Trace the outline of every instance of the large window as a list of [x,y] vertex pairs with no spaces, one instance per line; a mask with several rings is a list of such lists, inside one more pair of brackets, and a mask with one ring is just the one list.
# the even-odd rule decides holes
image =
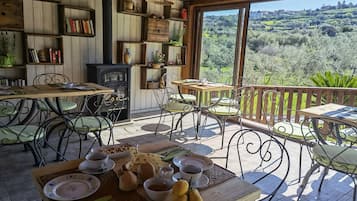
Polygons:
[[311,78],[319,73],[325,78],[325,72],[330,72],[331,74],[348,75],[357,74],[357,59],[356,55],[357,43],[357,0],[352,0],[347,1],[327,0],[316,1],[306,0],[284,0],[279,1],[260,3],[254,3],[251,5],[247,39],[244,77],[246,82],[253,84],[276,85],[288,85],[292,86],[307,85],[317,85]]
[[201,38],[202,38],[201,50],[201,54],[199,75],[199,79],[206,78],[210,81],[218,82],[223,83],[232,84],[233,80],[234,66],[236,45],[237,31],[238,17],[239,9],[234,10],[214,11],[208,11],[203,13],[203,25]]
[[201,7],[196,10],[196,19],[194,41],[194,71],[194,77],[202,79],[205,78],[209,81],[236,85],[238,83],[239,71],[243,64],[239,62],[244,48],[244,43],[242,43],[244,36],[244,28],[247,24],[247,11],[250,5],[244,4],[225,5],[205,7]]

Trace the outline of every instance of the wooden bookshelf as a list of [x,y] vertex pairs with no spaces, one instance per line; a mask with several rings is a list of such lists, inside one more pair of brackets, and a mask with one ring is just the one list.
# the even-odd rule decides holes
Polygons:
[[[26,64],[31,65],[63,65],[64,61],[63,54],[63,40],[62,36],[54,34],[36,33],[25,33],[25,42]],[[51,42],[51,45],[49,46],[43,42],[38,44],[31,41],[36,39],[34,38],[38,38],[36,40]],[[42,51],[42,54],[39,52]]]
[[150,15],[147,12],[147,1],[145,0],[119,0],[118,3],[117,12],[120,13],[131,15],[146,17]]
[[[59,4],[61,5],[58,5],[58,18],[59,30],[60,34],[65,35],[71,36],[86,37],[95,37],[96,33],[95,28],[95,10],[90,8],[76,6]],[[69,12],[72,10],[80,11],[81,15],[73,15]]]

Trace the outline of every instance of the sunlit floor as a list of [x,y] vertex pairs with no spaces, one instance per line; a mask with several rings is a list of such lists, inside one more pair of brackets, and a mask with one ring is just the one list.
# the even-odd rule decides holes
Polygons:
[[[33,167],[33,159],[30,152],[24,152],[22,144],[14,146],[6,146],[0,147],[0,201],[33,201],[41,200],[31,177],[31,170]],[[226,145],[222,150],[220,147],[222,136],[218,135],[219,131],[219,127],[214,120],[209,118],[205,126],[202,130],[200,139],[196,141],[193,127],[192,116],[188,115],[183,122],[183,132],[174,132],[173,138],[177,142],[196,153],[213,157],[215,162],[224,166],[225,160],[216,158],[225,156],[226,152]],[[146,114],[134,119],[131,123],[115,127],[114,132],[116,143],[120,143],[141,144],[168,138],[167,131],[169,127],[171,120],[170,116],[167,116],[162,124],[159,128],[161,134],[154,136],[155,125],[159,120],[158,115],[152,114]],[[322,201],[335,200],[352,200],[353,182],[349,177],[331,170],[327,176],[320,194],[318,194],[317,190],[319,183],[320,172],[314,173],[309,182],[304,192],[303,200],[318,200]],[[299,147],[297,144],[287,142],[286,147],[291,158],[290,171],[287,179],[276,196],[274,200],[297,200],[298,178],[298,163]],[[228,123],[226,129],[226,134],[224,144],[227,145],[230,136],[241,127],[236,124]],[[302,174],[304,175],[310,166],[311,162],[305,150],[302,163],[303,169]],[[229,168],[235,171],[238,165],[236,158],[229,161]],[[77,152],[77,148],[70,145],[76,145],[77,141],[73,140],[70,144],[68,152],[69,154]],[[260,186],[262,190],[269,187],[270,181]],[[250,163],[248,156],[244,161]],[[87,147],[90,141],[85,141]],[[275,177],[274,179],[278,180],[281,178]],[[106,137],[104,133],[104,142]]]

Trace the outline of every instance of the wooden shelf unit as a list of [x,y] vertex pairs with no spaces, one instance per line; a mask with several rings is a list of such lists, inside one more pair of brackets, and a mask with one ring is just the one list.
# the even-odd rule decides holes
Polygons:
[[[95,10],[90,8],[76,6],[59,4],[61,5],[58,5],[58,18],[59,30],[60,34],[65,35],[71,36],[86,37],[95,37],[96,33],[95,26]],[[86,12],[88,12],[87,17],[84,17],[70,16],[65,12],[71,9]],[[76,30],[75,33],[71,30]],[[80,30],[78,31],[77,31],[78,28]]]
[[[141,41],[117,41],[117,48],[118,46],[117,57],[118,63],[124,63],[124,54],[126,46],[128,45],[132,46],[133,45],[140,46],[140,58],[139,60],[135,60],[131,62],[131,65],[146,65],[146,51],[147,45],[145,42]],[[131,53],[132,59],[133,59],[134,56],[132,52]]]
[[53,3],[61,3],[61,0],[34,0],[37,1],[41,1]]
[[[146,17],[150,15],[147,12],[147,1],[145,0],[132,0],[133,4],[134,2],[133,8],[132,10],[128,9],[129,0],[120,0],[118,1],[117,12],[130,15],[132,15]],[[138,5],[140,5],[139,8],[138,7],[137,9]]]
[[[146,66],[141,66],[140,77],[140,89],[160,89],[163,87],[160,87],[160,83],[163,76],[163,75],[167,73],[167,69],[165,68],[154,68]],[[153,75],[151,76],[152,78],[149,77],[149,73],[150,71],[153,72],[155,72],[155,76]],[[166,80],[164,80],[165,86],[166,84]],[[155,85],[157,86],[154,86]]]
[[[24,42],[26,55],[26,64],[33,65],[63,65],[64,61],[63,54],[63,40],[62,36],[54,34],[34,33],[25,33],[25,38]],[[30,61],[33,60],[29,58],[31,57],[29,50],[31,49],[34,49],[35,51],[48,49],[51,48],[55,51],[56,50],[60,50],[60,59],[56,59],[56,60],[60,60],[62,62],[57,62],[55,63],[51,62],[48,60],[45,62],[36,62]],[[41,46],[40,49],[37,48],[35,43],[33,47],[29,47],[29,37],[38,37],[47,38],[53,41],[54,44],[55,42],[55,46],[53,47],[45,47],[45,45]],[[48,57],[45,59],[49,59],[49,54]]]
[[[186,51],[187,47],[185,46],[176,46],[168,44],[163,44],[162,47],[162,51],[165,55],[165,61],[166,61],[165,65],[168,66],[185,66],[186,64]],[[176,52],[175,59],[176,60],[172,61],[172,57],[170,54],[170,49],[177,49],[180,48],[180,52],[178,53]],[[179,56],[179,58],[176,57]]]

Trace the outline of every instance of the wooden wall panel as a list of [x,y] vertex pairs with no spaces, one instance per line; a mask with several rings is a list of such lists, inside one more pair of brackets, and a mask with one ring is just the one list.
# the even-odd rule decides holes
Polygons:
[[[49,73],[53,72],[65,74],[74,82],[86,82],[86,63],[102,63],[103,59],[102,42],[102,6],[101,1],[95,0],[62,0],[61,4],[73,5],[92,8],[96,10],[96,37],[83,37],[63,36],[63,53],[64,61],[63,65],[27,65],[27,76],[28,84],[32,85],[32,81],[35,76],[41,73]],[[24,28],[25,32],[44,33],[58,34],[58,21],[57,4],[48,2],[31,0],[26,0],[24,3]],[[34,46],[49,46],[52,42],[44,37],[35,37],[29,40],[29,43]],[[72,9],[67,12],[72,16],[86,16],[85,12]]]

